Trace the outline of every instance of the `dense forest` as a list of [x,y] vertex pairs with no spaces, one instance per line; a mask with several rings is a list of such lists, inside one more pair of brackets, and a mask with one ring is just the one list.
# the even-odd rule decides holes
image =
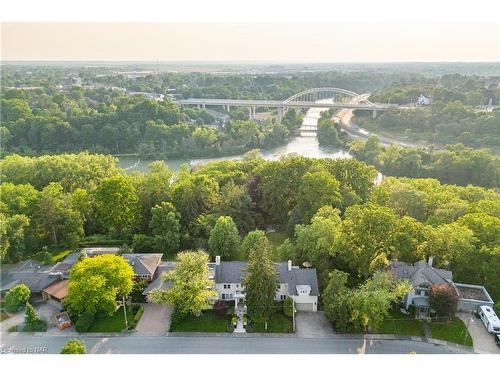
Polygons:
[[190,170],[186,166],[175,176],[163,162],[153,162],[148,173],[126,174],[116,166],[116,160],[109,156],[83,154],[36,157],[9,156],[0,162],[1,178],[2,262],[13,262],[45,252],[50,254],[61,249],[75,249],[82,243],[124,243],[137,252],[163,252],[167,260],[183,249],[203,248],[215,255],[210,244],[215,232],[235,233],[235,243],[222,255],[226,259],[245,259],[245,253],[236,245],[247,236],[259,236],[254,230],[272,228],[283,234],[283,241],[273,251],[274,260],[293,259],[295,263],[309,262],[318,270],[320,285],[324,288],[329,272],[334,269],[348,272],[351,285],[369,278],[380,267],[395,259],[412,262],[432,256],[436,266],[453,270],[455,281],[485,284],[493,298],[499,298],[500,258],[499,248],[500,200],[496,191],[474,186],[445,185],[434,179],[387,178],[378,186],[374,185],[376,170],[360,161],[288,157],[278,161],[267,161],[257,158],[241,161],[224,161],[212,163]]
[[[498,106],[500,102],[500,77],[482,77],[474,76],[466,78],[456,74],[430,79],[398,82],[373,93],[370,97],[371,102],[394,103],[406,106],[410,105],[412,109],[393,109],[383,112],[375,119],[370,118],[367,113],[357,112],[355,120],[356,124],[374,131],[381,129],[403,135],[413,140],[422,141],[437,144],[452,144],[460,142],[467,146],[476,148],[485,147],[498,152],[500,144],[500,110],[487,111],[486,106]],[[421,94],[433,101],[428,105],[416,105]]]

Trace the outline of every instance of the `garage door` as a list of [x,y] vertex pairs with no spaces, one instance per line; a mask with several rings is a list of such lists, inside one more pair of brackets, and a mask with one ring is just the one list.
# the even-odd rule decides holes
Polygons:
[[295,303],[296,310],[299,311],[314,311],[313,307],[313,303]]

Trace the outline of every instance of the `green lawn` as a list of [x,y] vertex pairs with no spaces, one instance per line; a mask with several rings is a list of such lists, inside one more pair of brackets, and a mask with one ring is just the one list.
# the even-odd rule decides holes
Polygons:
[[[120,307],[112,316],[96,317],[88,332],[120,332],[126,328],[125,325],[123,307]],[[127,317],[129,324],[129,328],[134,322],[134,313],[131,306],[127,306]]]
[[53,262],[56,263],[63,260],[63,259],[73,251],[70,250],[62,250],[58,252],[53,254]]
[[179,332],[228,332],[228,325],[231,315],[226,315],[222,317],[218,315],[213,311],[209,310],[203,312],[201,316],[188,316],[186,319],[172,327],[170,331]]
[[424,336],[422,322],[414,319],[412,314],[407,315],[402,313],[398,310],[393,310],[388,318],[384,320],[380,326],[376,329],[376,333],[381,334],[394,334],[412,336]]
[[[455,317],[451,321],[443,323],[441,322],[433,322],[429,323],[430,328],[433,339],[438,339],[456,343],[459,344],[464,345],[464,341],[466,333],[466,327],[464,323],[459,318]],[[467,332],[467,338],[465,344],[467,346],[472,346],[473,344],[472,339]]]
[[247,332],[272,333],[293,333],[293,325],[292,320],[281,313],[276,313],[271,316],[270,322],[269,320],[268,325],[268,329],[266,332],[264,323],[258,323],[252,322],[250,326],[247,328]]

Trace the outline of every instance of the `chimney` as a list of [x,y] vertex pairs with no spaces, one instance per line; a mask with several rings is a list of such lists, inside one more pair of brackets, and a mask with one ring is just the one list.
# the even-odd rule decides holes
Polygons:
[[216,256],[215,257],[215,263],[216,265],[220,265],[221,259],[222,258],[218,255]]
[[291,271],[292,269],[292,261],[290,260],[289,259],[287,263],[288,269],[288,271]]
[[428,260],[428,264],[431,268],[433,264],[433,258],[431,255]]

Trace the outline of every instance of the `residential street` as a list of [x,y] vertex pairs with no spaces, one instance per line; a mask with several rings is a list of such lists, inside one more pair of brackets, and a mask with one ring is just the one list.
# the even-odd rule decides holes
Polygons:
[[[407,354],[413,352],[420,354],[464,354],[468,352],[448,346],[437,345],[421,342],[415,342],[400,340],[372,340],[333,338],[261,337],[202,337],[198,336],[184,337],[152,336],[132,336],[98,337],[86,336],[82,339],[86,342],[88,352],[94,354],[242,354],[393,354]],[[1,340],[1,353],[33,351],[55,354],[59,353],[61,348],[71,337],[63,336],[44,336],[9,334],[3,334]]]

